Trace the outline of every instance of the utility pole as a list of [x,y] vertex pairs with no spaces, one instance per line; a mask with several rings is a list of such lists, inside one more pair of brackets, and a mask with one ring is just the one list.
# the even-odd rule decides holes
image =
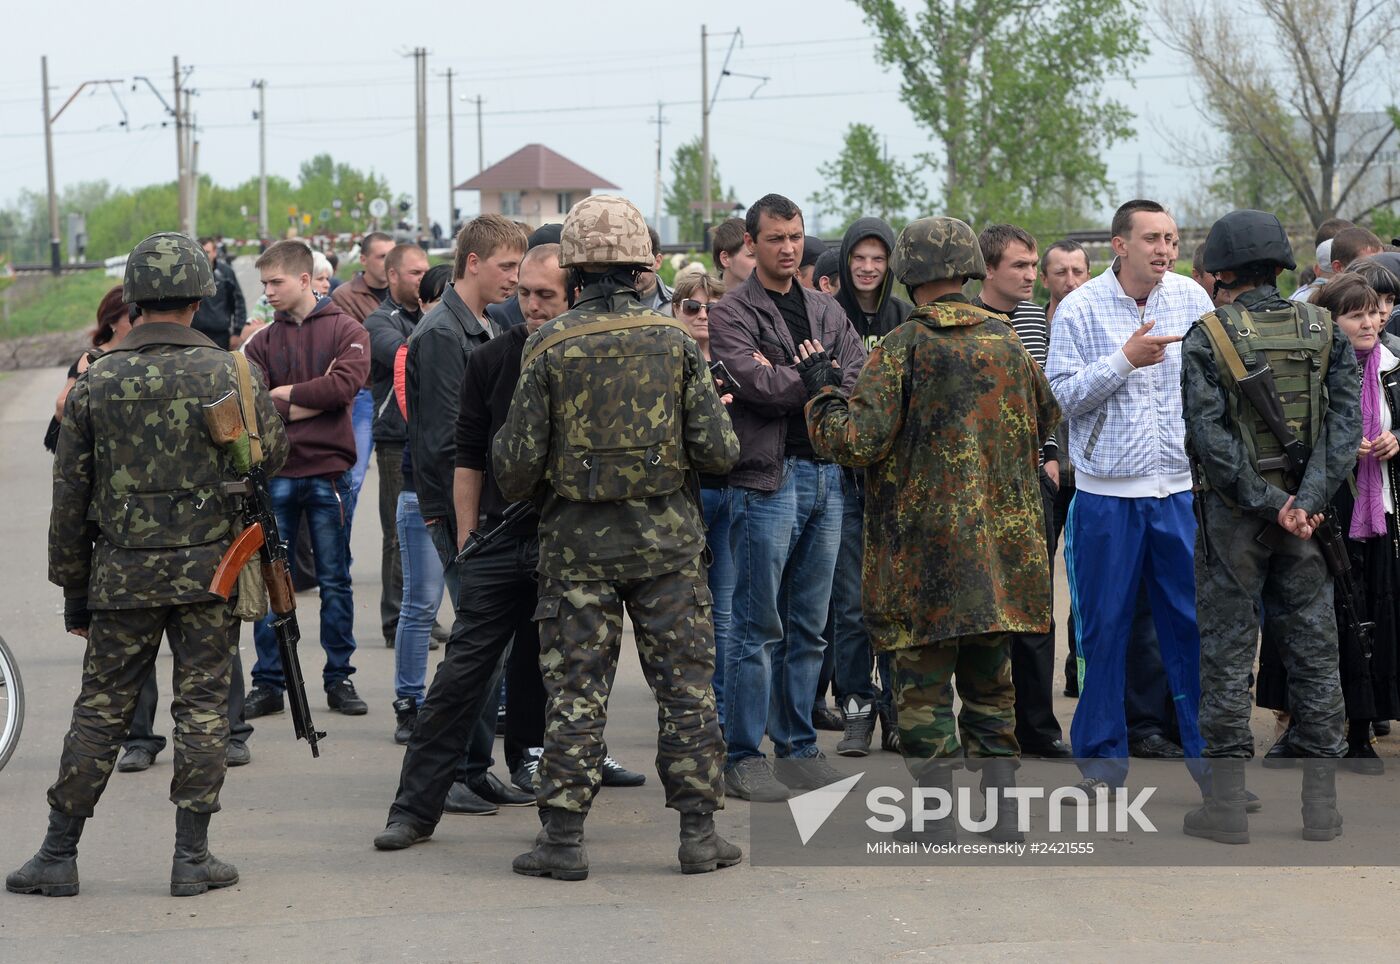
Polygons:
[[173,112],[174,116],[177,152],[177,178],[178,222],[180,230],[187,233],[189,229],[189,215],[187,193],[188,178],[187,163],[187,154],[185,142],[184,107],[181,89],[181,76],[178,56],[173,56],[174,107]]
[[478,139],[478,173],[484,170],[484,146],[482,122],[482,98],[479,93],[476,98],[477,131]]
[[198,211],[198,157],[199,141],[195,139],[196,125],[191,117],[187,135],[191,140],[189,166],[189,187],[188,192],[189,222],[187,233],[192,237],[197,237]]
[[427,206],[428,189],[427,184],[427,138],[426,133],[427,117],[426,60],[427,52],[426,48],[414,48],[416,91],[416,109],[417,131],[416,147],[417,155],[417,220],[420,237],[428,235],[429,221]]
[[711,224],[711,170],[709,120],[710,112],[710,97],[708,85],[708,39],[707,26],[702,24],[701,30],[702,62],[702,210],[702,249],[708,250],[710,243],[709,235]]
[[661,230],[662,190],[662,167],[663,163],[662,140],[662,128],[666,122],[663,115],[664,104],[658,100],[656,122],[657,126],[655,178],[654,193],[654,226],[659,234]]
[[50,111],[50,96],[46,55],[41,57],[42,104],[43,109],[46,156],[49,226],[50,230],[50,264],[52,273],[56,275],[61,272],[60,243],[58,229],[58,215],[54,171],[52,135],[52,123]]
[[50,108],[50,92],[46,56],[41,56],[42,107],[43,111],[46,160],[47,196],[50,236],[50,264],[52,273],[57,274],[61,272],[60,240],[58,225],[58,208],[55,181],[52,136],[52,127],[67,108],[86,87],[96,85],[115,85],[125,82],[121,80],[91,80],[81,83],[58,110],[52,114]]
[[448,203],[448,217],[446,223],[446,229],[448,236],[452,236],[454,232],[455,220],[455,174],[454,107],[453,88],[452,83],[453,71],[450,67],[446,70],[447,88],[447,112],[449,191],[447,195]]
[[259,211],[258,220],[260,240],[266,240],[269,235],[266,166],[266,152],[265,79],[253,80],[253,85],[258,91],[258,109],[255,116],[259,123]]

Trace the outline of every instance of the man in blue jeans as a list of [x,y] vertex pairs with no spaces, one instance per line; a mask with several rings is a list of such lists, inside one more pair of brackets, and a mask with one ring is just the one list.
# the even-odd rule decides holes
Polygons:
[[[368,712],[349,677],[355,672],[350,660],[355,648],[348,537],[351,490],[350,470],[357,457],[349,407],[369,373],[370,355],[366,330],[328,298],[318,299],[311,287],[312,257],[307,245],[288,239],[274,244],[255,262],[277,321],[248,343],[245,352],[263,374],[279,414],[286,423],[292,450],[278,475],[269,480],[269,493],[282,537],[293,555],[299,525],[304,516],[314,548],[317,581],[320,588],[320,642],[327,656],[322,678],[330,708],[352,716]],[[285,680],[269,615],[254,630],[258,657],[245,703],[246,720],[284,709]]]
[[[842,387],[851,389],[866,355],[846,315],[831,297],[806,289],[796,281],[805,239],[802,212],[787,198],[770,193],[747,211],[744,246],[755,256],[755,271],[711,310],[711,350],[735,378],[730,416],[741,445],[741,456],[730,476],[733,562],[737,578],[725,680],[726,791],[734,796],[757,801],[783,801],[793,789],[812,789],[840,779],[818,751],[811,713],[823,660],[823,638],[840,538],[843,507],[841,472],[837,465],[818,459],[808,438],[804,413],[808,394],[796,369],[798,344],[808,339],[820,342],[839,368]],[[775,775],[759,748],[766,731],[772,740],[776,757],[786,762]]]

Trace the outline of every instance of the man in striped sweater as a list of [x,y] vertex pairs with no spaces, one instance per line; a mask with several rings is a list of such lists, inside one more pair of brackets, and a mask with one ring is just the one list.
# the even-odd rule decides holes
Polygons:
[[[1031,300],[1038,268],[1037,241],[1027,231],[1012,224],[993,224],[979,234],[979,243],[988,274],[974,304],[1007,318],[1028,354],[1043,371],[1049,342],[1046,310]],[[1016,736],[1023,755],[1065,760],[1073,756],[1052,707],[1055,658],[1055,635],[1053,621],[1048,633],[1016,635],[1012,645],[1012,672],[1016,695]],[[1045,520],[1053,520],[1055,497],[1058,486],[1057,444],[1053,435],[1042,446],[1039,476]],[[1046,539],[1052,573],[1054,556],[1052,523],[1046,522]]]

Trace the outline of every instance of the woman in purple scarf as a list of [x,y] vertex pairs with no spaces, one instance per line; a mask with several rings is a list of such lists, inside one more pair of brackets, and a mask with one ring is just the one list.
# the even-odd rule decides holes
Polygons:
[[1314,303],[1328,310],[1354,347],[1361,381],[1362,441],[1352,483],[1339,487],[1334,504],[1338,522],[1346,537],[1355,582],[1362,598],[1362,618],[1375,623],[1371,655],[1367,656],[1348,628],[1339,604],[1337,610],[1340,647],[1340,672],[1348,724],[1348,763],[1357,773],[1380,774],[1384,767],[1371,744],[1371,723],[1400,717],[1400,695],[1397,691],[1397,652],[1400,646],[1400,537],[1395,510],[1400,503],[1400,485],[1394,460],[1400,448],[1396,433],[1400,426],[1400,338],[1383,332],[1384,320],[1377,291],[1356,273],[1341,273],[1312,296]]

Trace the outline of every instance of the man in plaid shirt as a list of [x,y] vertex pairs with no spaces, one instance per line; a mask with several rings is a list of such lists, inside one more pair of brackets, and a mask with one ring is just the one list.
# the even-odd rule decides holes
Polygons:
[[1136,199],[1120,206],[1112,221],[1113,262],[1108,270],[1068,295],[1056,312],[1046,367],[1047,376],[1068,423],[1068,442],[1078,486],[1065,529],[1072,611],[1079,634],[1081,693],[1070,732],[1074,756],[1095,762],[1082,764],[1090,791],[1098,785],[1121,786],[1126,779],[1128,750],[1124,703],[1126,653],[1138,585],[1145,580],[1186,757],[1199,757],[1199,637],[1195,619],[1193,554],[1195,526],[1181,402],[1179,341],[1193,322],[1214,308],[1207,294],[1188,277],[1174,274],[1179,242],[1173,218],[1156,202]]

